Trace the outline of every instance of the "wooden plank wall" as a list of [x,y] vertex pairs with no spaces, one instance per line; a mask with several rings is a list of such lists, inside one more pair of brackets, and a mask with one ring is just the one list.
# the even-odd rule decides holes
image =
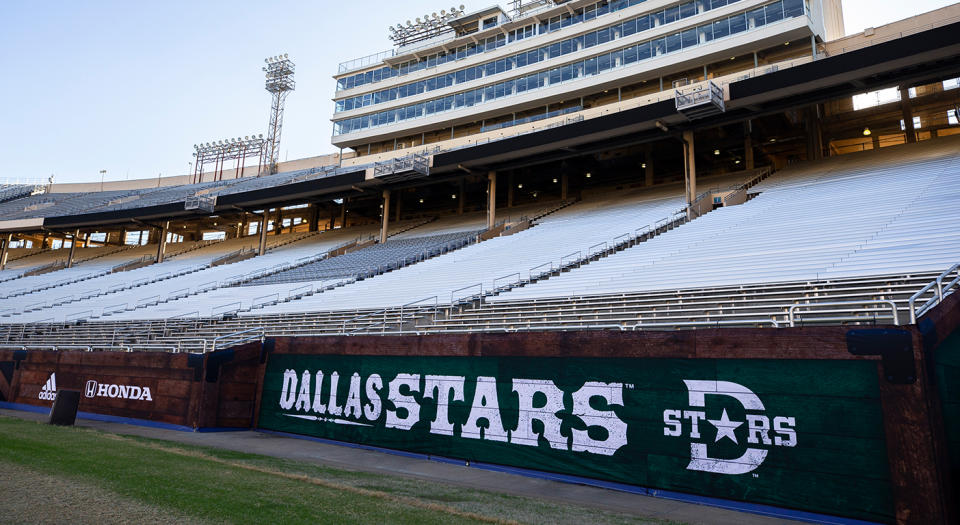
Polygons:
[[204,386],[199,425],[203,428],[249,428],[253,427],[257,395],[263,373],[261,367],[263,361],[262,346],[258,341],[207,355],[204,371]]
[[[188,354],[175,354],[148,352],[136,352],[28,351],[16,370],[16,383],[10,402],[48,407],[53,403],[40,397],[41,391],[54,373],[57,389],[75,389],[82,393],[79,410],[89,412],[154,421],[189,427],[195,426],[199,406],[200,384],[197,380],[200,370],[195,366],[190,366]],[[115,385],[150,390],[149,400],[144,397],[132,399],[119,396],[99,395],[100,385]],[[90,381],[96,382],[92,396],[86,391]],[[202,358],[197,364],[202,368]]]

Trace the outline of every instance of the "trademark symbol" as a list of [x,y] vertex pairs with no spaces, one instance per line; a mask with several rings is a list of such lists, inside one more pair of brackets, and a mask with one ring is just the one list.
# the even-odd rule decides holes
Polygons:
[[634,389],[635,387],[635,385],[633,384],[624,384],[624,387],[627,389]]
[[753,473],[752,476],[754,478],[759,478],[759,474]]

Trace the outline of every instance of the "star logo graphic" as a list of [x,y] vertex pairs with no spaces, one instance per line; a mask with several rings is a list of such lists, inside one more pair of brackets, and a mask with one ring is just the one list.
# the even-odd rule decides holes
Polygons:
[[734,430],[743,424],[742,422],[731,421],[728,417],[726,409],[723,410],[720,420],[707,420],[717,428],[717,434],[715,442],[719,442],[724,437],[731,439],[736,445],[738,442]]

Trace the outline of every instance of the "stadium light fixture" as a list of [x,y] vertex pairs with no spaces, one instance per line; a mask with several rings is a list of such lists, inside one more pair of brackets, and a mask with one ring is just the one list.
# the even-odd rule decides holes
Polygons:
[[552,181],[555,184],[559,181],[555,178],[553,178]]
[[518,189],[522,189],[523,187],[523,185],[522,184],[518,184]]
[[641,167],[642,169],[646,169],[647,165],[646,163],[641,163]]
[[869,127],[865,127],[862,132],[864,136],[870,136],[872,133]]
[[713,153],[714,153],[715,156],[719,156],[720,155],[720,151],[719,149],[715,149]]
[[[589,178],[588,179],[592,177],[592,174],[589,172],[588,171],[585,175],[585,178]],[[645,165],[644,166],[645,168]]]
[[451,194],[451,199],[456,199],[457,197],[457,195],[455,194]]
[[422,198],[420,198],[419,201],[420,204],[423,204],[424,203],[424,199]]

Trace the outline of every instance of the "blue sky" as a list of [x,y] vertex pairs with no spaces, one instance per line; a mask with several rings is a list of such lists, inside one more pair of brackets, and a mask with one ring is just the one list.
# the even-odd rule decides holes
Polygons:
[[[194,143],[266,132],[270,99],[263,87],[263,58],[287,52],[297,65],[297,89],[287,99],[280,160],[308,157],[336,151],[330,146],[333,80],[339,62],[388,49],[387,26],[461,3],[470,11],[493,3],[370,0],[350,2],[313,1],[231,2],[209,1],[46,1],[4,0],[0,5],[0,67],[4,73],[0,88],[0,143],[5,177],[47,177],[53,173],[57,182],[100,181],[99,171],[106,168],[108,181],[187,173]],[[953,0],[913,0],[909,1],[843,0],[848,34],[947,5]]]

